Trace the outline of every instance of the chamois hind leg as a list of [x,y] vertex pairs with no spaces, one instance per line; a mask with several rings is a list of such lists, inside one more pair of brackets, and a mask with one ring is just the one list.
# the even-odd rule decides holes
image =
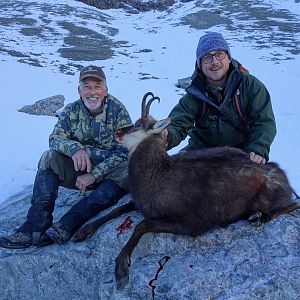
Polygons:
[[[128,269],[131,263],[131,255],[134,249],[137,245],[139,241],[144,234],[149,232],[158,233],[166,233],[183,234],[195,236],[194,229],[192,233],[190,228],[180,223],[174,223],[162,221],[161,219],[145,219],[136,226],[132,235],[115,260],[115,276],[117,289],[121,288],[129,281]],[[203,231],[199,232],[199,230],[197,231],[197,235],[203,233],[208,230],[203,228]]]
[[85,225],[78,230],[74,235],[72,239],[72,241],[77,242],[79,242],[91,237],[97,230],[100,226],[113,219],[125,213],[136,210],[135,206],[133,202],[129,202],[112,210],[111,212],[104,216],[100,217],[96,219],[92,222]]

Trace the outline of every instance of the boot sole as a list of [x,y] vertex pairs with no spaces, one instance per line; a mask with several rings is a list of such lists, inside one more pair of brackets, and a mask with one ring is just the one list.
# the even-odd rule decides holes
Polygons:
[[32,246],[32,242],[22,243],[14,243],[8,240],[4,239],[0,239],[0,247],[10,249],[21,249],[28,248]]

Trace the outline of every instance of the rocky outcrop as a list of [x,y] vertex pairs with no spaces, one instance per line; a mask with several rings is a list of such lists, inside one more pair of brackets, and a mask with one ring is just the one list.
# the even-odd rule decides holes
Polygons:
[[101,9],[111,9],[115,8],[116,9],[121,8],[119,9],[124,9],[129,12],[134,13],[143,12],[153,10],[157,10],[161,11],[166,9],[171,6],[175,3],[175,0],[154,0],[150,1],[130,0],[78,0],[76,1],[82,2],[94,7]]
[[63,107],[65,99],[63,95],[56,95],[38,101],[31,105],[25,106],[17,111],[22,112],[33,115],[38,115],[55,116],[57,115],[57,111]]
[[179,88],[186,89],[191,83],[192,82],[191,77],[184,77],[186,78],[178,79],[178,82],[174,85]]
[[[121,291],[115,290],[114,273],[114,260],[132,233],[134,225],[142,219],[141,214],[134,212],[120,217],[102,226],[93,237],[80,243],[69,242],[64,245],[53,245],[39,248],[33,247],[22,250],[14,250],[0,249],[0,283],[1,299],[102,299],[120,299],[124,300],[151,299],[189,299],[193,300],[206,299],[279,299],[299,299],[300,289],[300,210],[288,215],[281,216],[260,227],[254,227],[246,221],[240,221],[222,229],[216,229],[198,238],[168,234],[145,234],[133,253],[129,284]],[[23,222],[30,202],[31,188],[29,187],[23,193],[15,196],[0,205],[0,235],[11,232]],[[54,216],[56,221],[80,196],[78,192],[60,189]],[[133,220],[133,226],[120,234],[116,229],[128,216]],[[120,200],[120,204],[129,200],[129,195]],[[150,285],[150,281],[156,278]]]

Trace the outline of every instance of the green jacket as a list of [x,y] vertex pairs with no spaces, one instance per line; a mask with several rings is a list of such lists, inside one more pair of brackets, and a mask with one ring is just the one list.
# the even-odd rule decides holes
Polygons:
[[[240,70],[240,65],[237,61],[232,60],[227,81],[222,93],[219,94],[220,99],[218,100],[217,94],[208,88],[204,74],[197,68],[192,76],[193,82],[186,90],[187,93],[180,99],[178,104],[174,107],[169,116],[172,121],[168,129],[168,133],[169,149],[176,146],[189,135],[190,138],[186,149],[198,149],[206,147],[227,146],[237,147],[242,149],[248,153],[253,152],[262,156],[268,160],[269,156],[270,146],[276,134],[276,126],[269,93],[264,85],[255,77]],[[233,102],[233,97],[238,89],[240,93],[240,99],[247,121],[247,126],[236,111],[236,107]],[[205,114],[199,119],[203,106],[203,100],[206,104]]]
[[85,106],[82,100],[78,100],[66,106],[60,115],[57,123],[49,138],[49,145],[51,150],[55,150],[72,158],[76,151],[82,149],[86,150],[90,157],[93,166],[91,172],[95,177],[97,182],[102,181],[110,171],[128,158],[128,153],[127,149],[121,146],[114,138],[114,133],[118,128],[132,124],[131,119],[126,109],[122,103],[113,96],[108,95],[104,101],[101,111],[94,117]]

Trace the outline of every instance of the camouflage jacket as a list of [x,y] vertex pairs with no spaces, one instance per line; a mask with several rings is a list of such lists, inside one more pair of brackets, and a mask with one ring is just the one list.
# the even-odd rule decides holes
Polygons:
[[124,105],[119,100],[109,94],[104,101],[101,111],[94,117],[85,106],[82,100],[78,100],[72,103],[68,104],[60,115],[57,123],[49,138],[49,145],[51,150],[55,150],[72,158],[76,151],[82,149],[86,150],[90,157],[91,162],[93,166],[91,172],[95,177],[97,182],[103,180],[110,171],[128,158],[128,153],[127,149],[118,144],[114,137],[114,132],[121,127],[132,124],[131,119]]

